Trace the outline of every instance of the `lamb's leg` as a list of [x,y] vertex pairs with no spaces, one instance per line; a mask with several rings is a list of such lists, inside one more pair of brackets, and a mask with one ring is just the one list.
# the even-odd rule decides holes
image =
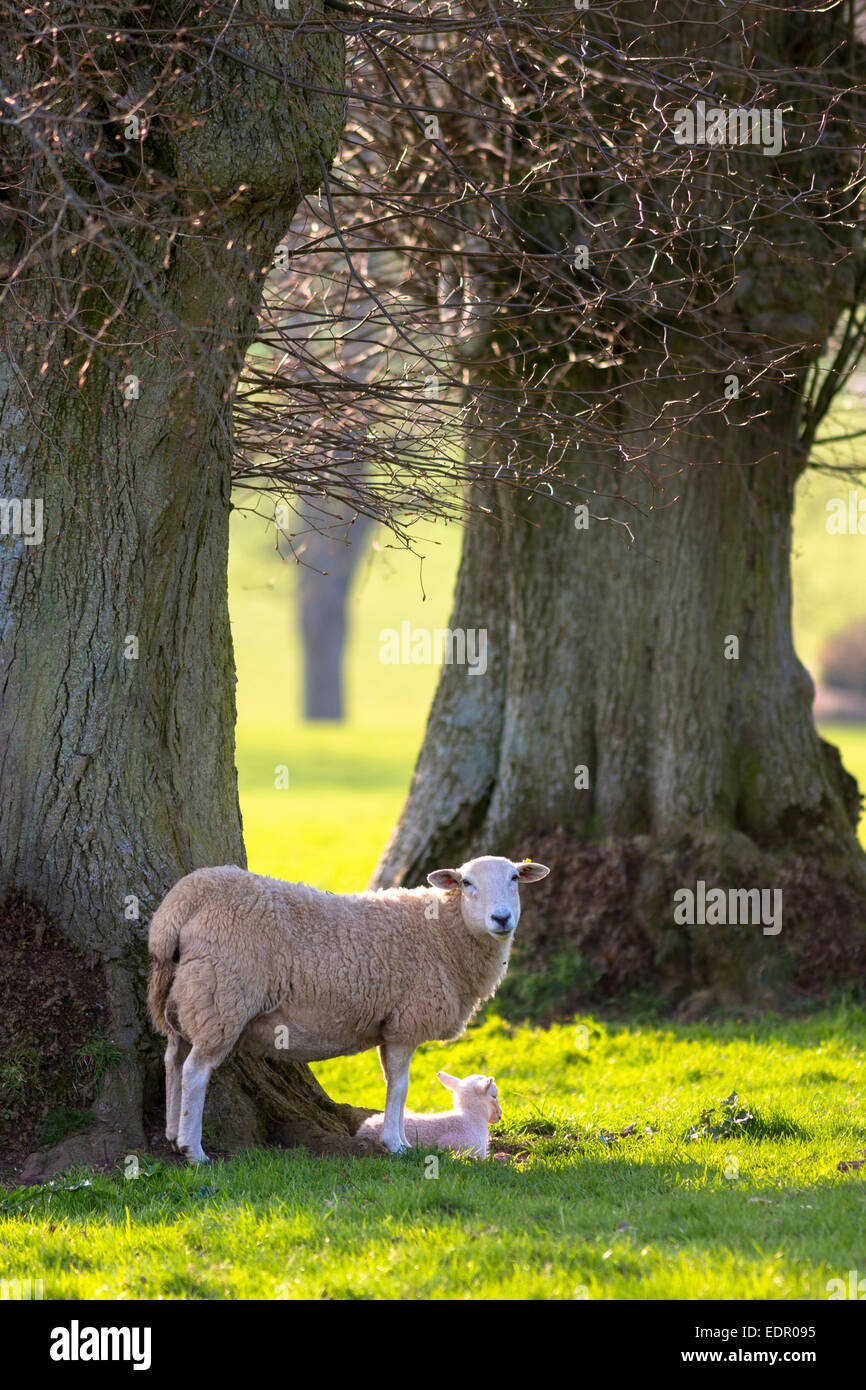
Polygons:
[[177,1033],[173,1032],[169,1035],[165,1056],[166,1101],[166,1138],[173,1144],[177,1142],[181,1105],[182,1077],[182,1067],[190,1050],[190,1044]]
[[182,1077],[182,1097],[178,1141],[178,1146],[189,1162],[209,1162],[203,1151],[201,1141],[203,1110],[207,1086],[214,1064],[204,1060],[198,1048],[193,1046],[183,1066]]
[[409,1067],[415,1048],[401,1044],[387,1043],[379,1047],[379,1055],[386,1084],[386,1101],[381,1139],[383,1144],[393,1153],[409,1147],[405,1133],[404,1118],[409,1082]]

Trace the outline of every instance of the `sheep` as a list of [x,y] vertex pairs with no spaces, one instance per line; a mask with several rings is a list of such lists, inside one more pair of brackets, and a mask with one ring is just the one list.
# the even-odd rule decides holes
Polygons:
[[[489,1140],[489,1126],[500,1121],[502,1114],[494,1077],[475,1074],[459,1079],[441,1071],[436,1074],[441,1084],[452,1091],[452,1111],[434,1114],[404,1113],[405,1132],[411,1147],[435,1146],[439,1149],[450,1149],[474,1158],[487,1159]],[[379,1138],[385,1115],[377,1114],[364,1121],[357,1132],[359,1137]]]
[[420,1042],[459,1037],[481,1001],[492,996],[505,972],[520,911],[518,883],[538,881],[550,872],[544,865],[482,855],[455,869],[439,869],[427,875],[429,887],[385,889],[341,896],[251,873],[234,866],[202,868],[184,877],[171,889],[154,914],[149,933],[151,966],[147,1000],[154,1027],[166,1037],[166,1136],[192,1162],[208,1161],[201,1147],[202,1115],[209,1076],[235,1047],[283,1060],[311,1062],[377,1048],[386,1085],[382,1142],[391,1153],[408,1147],[404,1123],[410,1061]]

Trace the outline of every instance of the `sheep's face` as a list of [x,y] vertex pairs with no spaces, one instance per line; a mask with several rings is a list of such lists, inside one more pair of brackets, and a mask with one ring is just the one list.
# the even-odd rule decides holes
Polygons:
[[502,1111],[498,1099],[498,1090],[493,1077],[477,1076],[471,1078],[475,1084],[474,1095],[476,1104],[487,1117],[488,1124],[498,1123],[502,1118]]
[[446,890],[460,888],[463,921],[468,929],[478,936],[486,934],[504,942],[512,937],[520,916],[519,886],[521,882],[533,882],[546,876],[550,872],[545,866],[527,861],[515,863],[508,859],[494,856],[484,856],[472,860],[457,869],[436,870],[428,875],[428,881],[432,886]]
[[498,1091],[493,1077],[476,1074],[460,1079],[441,1071],[436,1076],[445,1087],[453,1092],[455,1110],[478,1113],[484,1116],[488,1124],[498,1123],[502,1117],[501,1107],[498,1100]]

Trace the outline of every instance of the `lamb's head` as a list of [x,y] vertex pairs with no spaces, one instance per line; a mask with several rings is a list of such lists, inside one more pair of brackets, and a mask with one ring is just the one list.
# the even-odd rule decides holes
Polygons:
[[520,914],[519,885],[544,878],[550,872],[546,866],[528,861],[516,863],[504,857],[483,856],[469,861],[457,869],[441,869],[428,874],[428,882],[434,887],[445,890],[459,889],[463,920],[468,929],[478,935],[486,934],[503,941],[513,936]]
[[442,1085],[452,1091],[452,1099],[454,1110],[460,1113],[480,1114],[488,1124],[495,1124],[503,1117],[498,1098],[498,1091],[493,1077],[476,1074],[460,1079],[441,1071],[436,1074]]

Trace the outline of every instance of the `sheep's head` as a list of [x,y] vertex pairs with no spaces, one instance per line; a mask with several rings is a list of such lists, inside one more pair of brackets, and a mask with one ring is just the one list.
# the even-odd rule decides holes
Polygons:
[[441,1071],[436,1074],[442,1085],[452,1091],[454,1108],[461,1113],[478,1113],[484,1116],[489,1124],[497,1123],[502,1117],[501,1107],[498,1100],[498,1091],[493,1077],[476,1074],[460,1079]]
[[483,856],[469,861],[458,869],[441,869],[428,874],[428,882],[434,887],[444,890],[459,889],[463,919],[469,930],[479,935],[486,934],[503,941],[512,937],[520,915],[519,884],[540,880],[550,872],[546,866],[528,861],[516,863],[504,857]]

